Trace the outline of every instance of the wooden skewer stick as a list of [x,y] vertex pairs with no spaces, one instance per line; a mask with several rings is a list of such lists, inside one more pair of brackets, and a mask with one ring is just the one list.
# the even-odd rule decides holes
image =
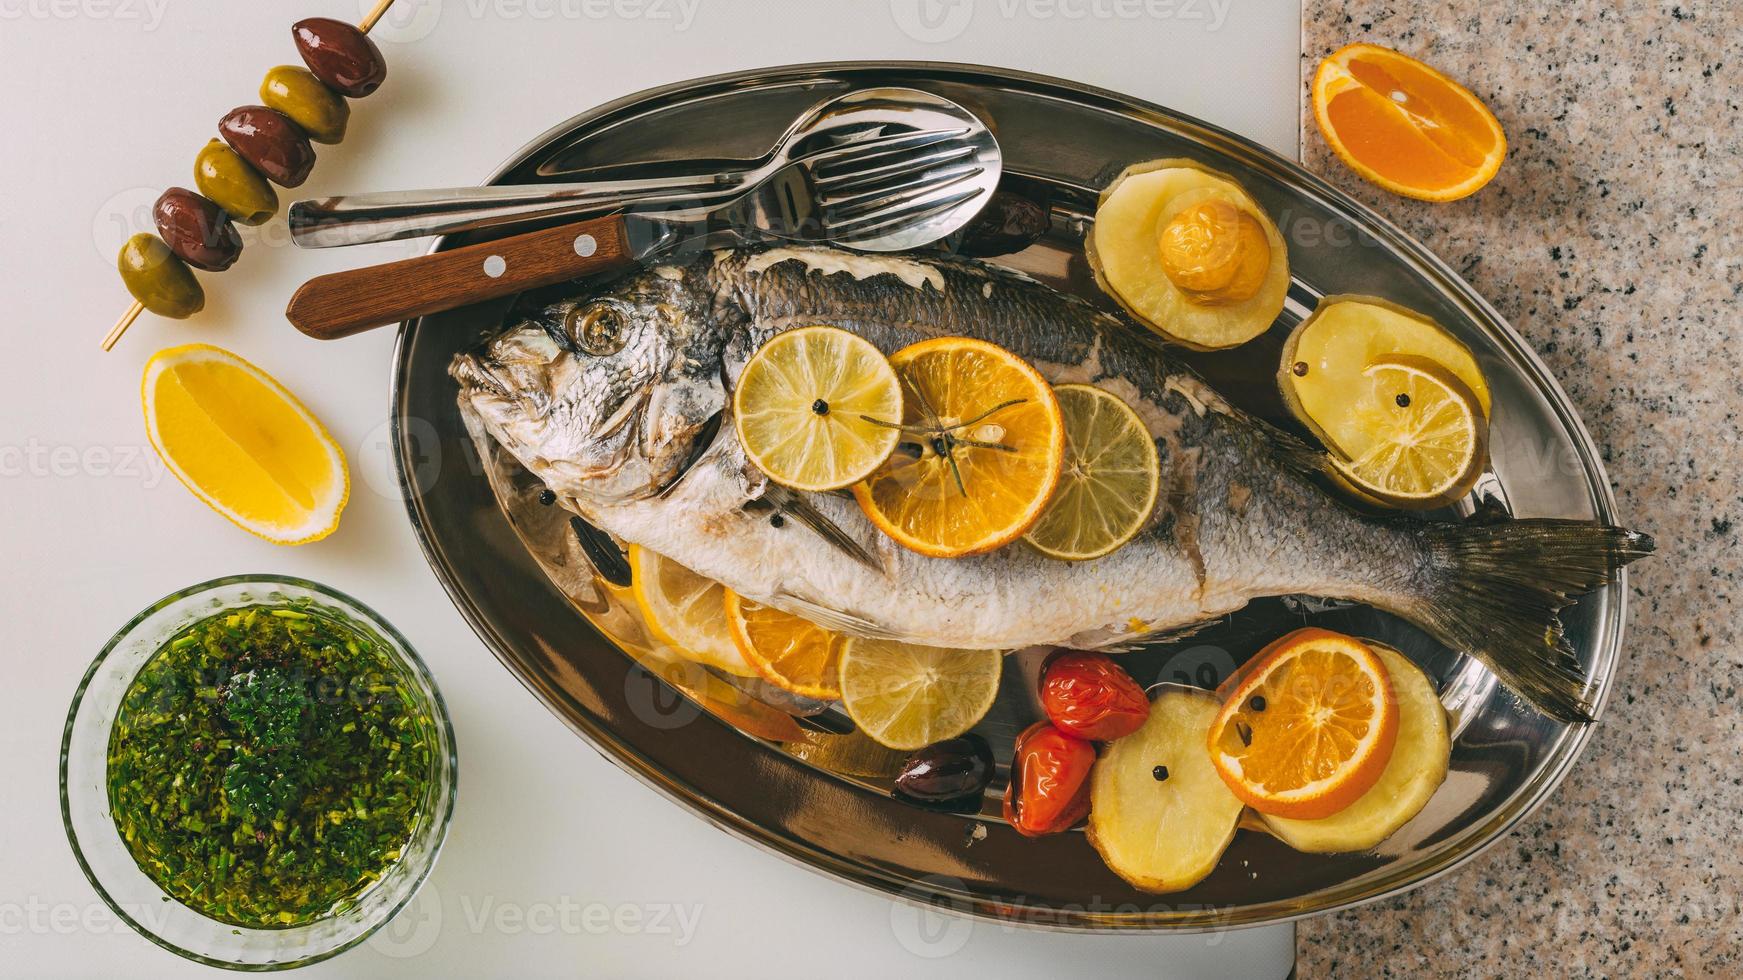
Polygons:
[[[112,349],[144,310],[143,304],[136,300],[128,308],[102,340],[101,349],[106,352]],[[358,24],[359,30],[366,34],[375,26],[391,6],[394,0],[378,0],[375,6]]]
[[395,0],[379,0],[374,8],[358,24],[359,30],[367,34],[386,12]]
[[143,304],[136,300],[132,304],[116,323],[104,338],[102,342],[102,350],[106,352],[111,350],[144,309]]

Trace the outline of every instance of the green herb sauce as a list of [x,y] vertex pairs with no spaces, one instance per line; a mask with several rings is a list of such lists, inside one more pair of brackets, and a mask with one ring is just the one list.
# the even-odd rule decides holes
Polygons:
[[224,612],[184,627],[149,660],[122,699],[108,748],[108,793],[115,824],[142,871],[174,899],[216,920],[253,928],[291,927],[344,910],[397,860],[416,828],[432,768],[435,725],[422,694],[379,639],[314,607],[256,605]]

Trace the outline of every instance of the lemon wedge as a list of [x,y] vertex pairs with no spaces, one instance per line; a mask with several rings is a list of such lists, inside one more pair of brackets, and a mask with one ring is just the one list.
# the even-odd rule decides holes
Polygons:
[[1444,367],[1425,358],[1400,355],[1377,360],[1362,372],[1367,390],[1357,393],[1353,420],[1368,439],[1362,452],[1351,459],[1332,458],[1337,470],[1360,489],[1386,503],[1405,508],[1430,508],[1448,504],[1471,490],[1487,463],[1488,424],[1477,398],[1466,385]]
[[161,350],[146,363],[140,393],[148,439],[169,470],[200,500],[243,529],[277,544],[302,544],[325,537],[335,531],[350,491],[345,455],[324,427],[294,395],[261,369],[229,351],[207,344],[189,344]]
[[1093,385],[1073,384],[1054,388],[1066,429],[1066,450],[1060,480],[1042,517],[1027,533],[1024,540],[1045,554],[1065,560],[1086,560],[1108,555],[1132,539],[1148,522],[1160,488],[1160,461],[1152,436],[1138,415],[1120,398]]
[[965,733],[987,713],[998,692],[1003,656],[999,651],[935,648],[887,640],[848,638],[840,653],[840,688],[844,709],[862,732],[887,748],[912,750]]
[[734,393],[733,416],[740,442],[752,462],[775,482],[800,490],[823,491],[844,488],[866,477],[888,458],[901,436],[902,390],[891,365],[871,343],[856,335],[830,326],[812,326],[779,333],[760,348],[742,371]]
[[725,587],[645,548],[631,544],[628,555],[632,579],[631,592],[649,632],[656,641],[672,649],[683,659],[712,666],[738,676],[757,676],[757,670],[742,656],[730,633],[725,614]]

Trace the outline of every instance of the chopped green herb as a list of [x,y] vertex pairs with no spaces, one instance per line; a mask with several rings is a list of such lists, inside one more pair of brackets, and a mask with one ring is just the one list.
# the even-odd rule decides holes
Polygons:
[[312,700],[305,684],[275,668],[265,668],[236,675],[228,685],[224,705],[225,716],[251,744],[261,749],[274,750],[294,745],[301,741]]
[[253,929],[298,926],[348,906],[393,863],[414,834],[431,771],[435,743],[431,711],[397,662],[375,637],[314,607],[280,606],[239,608],[193,623],[167,641],[134,681],[120,705],[108,748],[108,790],[116,827],[142,871],[175,899],[217,920]]

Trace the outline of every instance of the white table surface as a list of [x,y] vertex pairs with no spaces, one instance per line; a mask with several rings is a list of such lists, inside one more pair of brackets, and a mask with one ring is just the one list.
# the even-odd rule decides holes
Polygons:
[[[444,854],[417,903],[367,945],[304,972],[305,976],[962,976],[1280,976],[1290,968],[1294,935],[1288,926],[1194,937],[1060,936],[936,916],[837,883],[730,838],[656,795],[573,737],[495,661],[452,608],[418,552],[392,485],[386,430],[390,330],[325,347],[293,332],[280,313],[294,286],[314,274],[414,253],[422,243],[316,253],[289,247],[281,222],[246,231],[247,253],[228,274],[206,275],[207,311],[185,323],[144,316],[114,354],[101,355],[96,342],[128,301],[112,266],[125,235],[149,228],[149,205],[165,185],[191,185],[191,160],[225,110],[250,101],[267,66],[297,61],[287,26],[305,15],[358,19],[359,0],[227,3],[160,0],[0,0],[0,254],[5,373],[0,392],[0,596],[4,596],[0,734],[0,975],[175,976],[207,972],[136,937],[99,900],[75,864],[59,821],[55,767],[64,712],[82,671],[113,629],[163,593],[222,574],[271,571],[310,577],[364,598],[405,632],[433,668],[453,713],[461,760],[460,798]],[[355,106],[348,140],[322,149],[313,178],[292,196],[474,183],[537,133],[584,108],[651,86],[727,70],[831,59],[898,58],[986,63],[1061,75],[1169,104],[1294,154],[1298,89],[1299,5],[1291,0],[880,0],[850,4],[797,0],[402,0],[376,33],[391,65],[385,88]],[[347,449],[355,488],[340,531],[319,545],[286,550],[249,538],[209,511],[163,472],[145,441],[137,398],[141,363],[159,347],[194,340],[223,345],[261,364],[304,398]]]

